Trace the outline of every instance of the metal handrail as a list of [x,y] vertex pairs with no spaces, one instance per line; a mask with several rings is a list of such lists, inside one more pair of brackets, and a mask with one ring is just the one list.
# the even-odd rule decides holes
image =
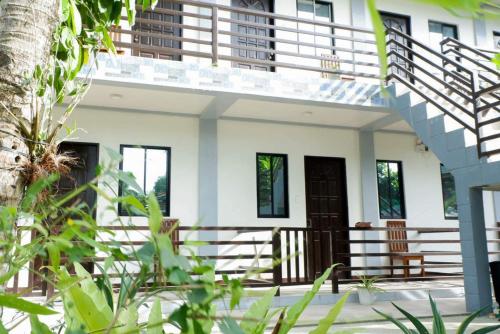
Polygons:
[[[397,80],[422,97],[427,102],[432,104],[445,114],[476,135],[478,157],[488,156],[500,153],[500,149],[490,149],[484,144],[500,140],[500,134],[497,130],[483,134],[482,127],[491,126],[500,122],[500,117],[495,117],[484,120],[484,115],[491,110],[500,114],[500,96],[497,92],[500,88],[500,83],[494,78],[500,78],[500,73],[494,69],[466,54],[462,51],[467,51],[484,59],[491,60],[488,55],[452,38],[445,38],[441,43],[441,53],[420,42],[409,35],[390,27],[386,32],[390,39],[386,42],[387,46],[395,46],[406,53],[402,54],[393,50],[388,52],[388,66],[392,69],[397,69],[398,73],[391,73],[388,78]],[[458,115],[452,110],[441,105],[441,102],[424,92],[415,82],[430,90],[437,96],[473,118],[474,122],[473,127],[463,119],[464,115]],[[472,105],[472,113],[464,104],[458,103],[454,97],[460,97]],[[419,64],[424,64],[438,70],[441,75],[432,73]],[[414,72],[417,71],[425,76],[432,82],[427,82]],[[449,93],[444,94],[432,84],[437,84]],[[413,59],[414,55],[420,60],[418,64]],[[397,41],[395,37],[400,38],[406,42]],[[445,51],[444,46],[451,47]],[[453,66],[453,69],[448,69],[447,66]],[[487,76],[485,72],[492,74]],[[451,81],[446,80],[449,77]]]

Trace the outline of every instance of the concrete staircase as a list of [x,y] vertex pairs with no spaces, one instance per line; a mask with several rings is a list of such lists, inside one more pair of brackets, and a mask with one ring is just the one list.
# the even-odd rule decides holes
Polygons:
[[500,154],[496,154],[489,157],[478,158],[477,137],[472,131],[466,129],[448,116],[441,112],[433,105],[400,83],[392,83],[387,89],[390,94],[389,103],[390,107],[398,112],[414,130],[419,137],[448,169],[452,171],[457,175],[466,173],[477,178],[473,183],[479,186],[487,186],[500,185]]

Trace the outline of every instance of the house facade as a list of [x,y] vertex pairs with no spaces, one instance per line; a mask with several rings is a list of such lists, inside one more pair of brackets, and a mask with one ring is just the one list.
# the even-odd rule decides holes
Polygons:
[[[138,11],[134,28],[122,26],[114,32],[118,55],[100,54],[90,90],[71,120],[82,130],[67,145],[87,158],[87,172],[99,161],[107,161],[107,148],[120,152],[123,158],[120,168],[135,175],[140,187],[156,193],[165,216],[179,219],[181,226],[304,227],[323,229],[354,227],[358,222],[370,222],[375,227],[385,227],[388,221],[405,221],[407,227],[459,228],[459,203],[455,189],[455,179],[461,169],[440,159],[416,127],[397,107],[399,97],[378,80],[378,59],[367,8],[364,0],[273,0],[173,1],[160,0],[156,11]],[[500,21],[457,17],[443,9],[412,1],[383,0],[377,4],[386,26],[410,36],[437,53],[442,53],[441,41],[449,37],[481,50],[500,50]],[[440,73],[438,69],[405,49],[417,48],[417,44],[402,39],[387,49],[403,56],[388,59],[402,66],[390,69],[416,86],[421,84],[411,76],[419,70]],[[485,226],[496,228],[500,213],[499,184],[492,183],[481,191]],[[435,243],[421,244],[410,244],[410,252],[460,251],[459,245]],[[387,251],[387,243],[359,244],[342,245],[342,251],[355,253]],[[360,267],[387,266],[389,258],[373,256],[353,258],[350,265]],[[99,198],[91,200],[97,201],[97,219],[105,225],[112,219]],[[484,303],[486,298],[465,285],[471,308]],[[443,132],[451,132],[462,127],[451,115],[445,121]],[[386,231],[371,231],[370,238],[385,239]],[[348,239],[368,238],[363,231],[353,231]],[[129,217],[133,225],[147,224],[143,217]],[[457,145],[453,140],[442,137],[449,152]],[[443,239],[446,233],[425,235],[425,239]],[[462,268],[443,268],[442,273],[462,272]],[[115,183],[117,193],[125,194],[130,190]],[[401,58],[413,58],[416,65],[408,67]],[[419,237],[419,231],[407,231],[409,239]],[[460,255],[449,255],[449,261],[461,261]],[[495,164],[493,153],[485,163]],[[125,217],[127,208],[120,208]]]

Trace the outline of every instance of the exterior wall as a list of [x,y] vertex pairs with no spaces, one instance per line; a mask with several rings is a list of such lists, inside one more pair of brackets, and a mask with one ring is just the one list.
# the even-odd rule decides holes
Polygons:
[[[305,187],[304,172],[304,156],[320,156],[345,158],[346,162],[349,223],[353,225],[362,219],[358,135],[357,131],[313,127],[284,125],[255,122],[222,120],[219,124],[219,221],[221,225],[262,226],[287,226],[306,227]],[[288,154],[290,218],[284,219],[257,219],[256,172],[256,152]]]
[[[74,141],[99,143],[100,163],[110,161],[105,148],[113,149],[118,152],[121,144],[166,146],[171,148],[171,216],[181,219],[184,225],[194,225],[198,219],[198,119],[193,117],[177,117],[158,114],[148,114],[79,108],[68,124],[75,122],[79,128],[87,130],[78,132],[78,137]],[[104,224],[115,218],[104,212],[106,203],[102,199],[98,199],[98,207],[97,216],[100,224]],[[133,224],[146,224],[146,219],[139,217],[132,217]],[[118,185],[114,184],[114,190],[118,191]]]

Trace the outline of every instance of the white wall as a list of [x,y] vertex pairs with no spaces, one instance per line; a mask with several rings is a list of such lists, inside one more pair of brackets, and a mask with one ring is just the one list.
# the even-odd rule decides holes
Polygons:
[[[77,126],[86,131],[80,131],[74,141],[90,142],[99,143],[100,162],[106,161],[107,157],[105,146],[119,152],[120,144],[167,146],[171,148],[171,217],[179,218],[184,225],[193,225],[198,220],[198,119],[193,117],[177,117],[158,114],[148,114],[127,112],[109,111],[94,109],[79,108],[68,124],[76,122]],[[98,201],[98,218],[103,212],[105,203],[101,197]],[[145,223],[144,218],[136,217],[133,224],[140,224]],[[100,223],[104,223],[111,218],[107,214]]]
[[[349,221],[351,226],[361,219],[361,195],[358,136],[357,131],[324,128],[260,123],[223,120],[219,122],[219,220],[221,225],[262,226],[306,226],[305,188],[304,171],[304,155],[315,156],[338,157],[346,159],[348,203],[349,207]],[[256,152],[288,154],[290,218],[284,219],[257,219],[256,172]]]

